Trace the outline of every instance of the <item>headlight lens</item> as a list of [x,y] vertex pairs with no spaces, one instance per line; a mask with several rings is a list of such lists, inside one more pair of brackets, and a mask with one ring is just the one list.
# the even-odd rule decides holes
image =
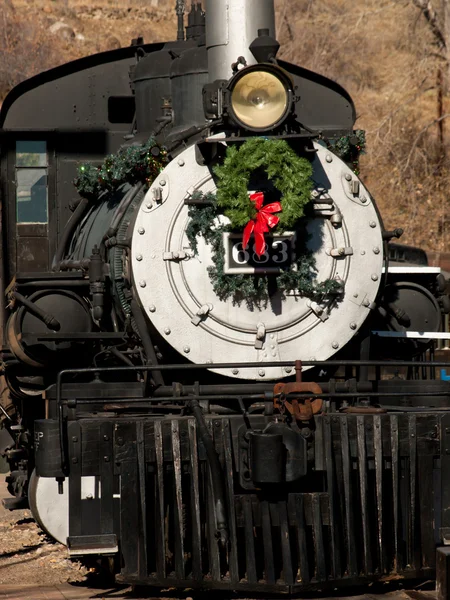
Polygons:
[[246,69],[241,75],[237,77],[231,91],[231,106],[235,119],[247,128],[255,130],[268,130],[279,123],[288,112],[290,98],[287,83],[283,81],[282,76],[260,68],[250,69],[247,73]]

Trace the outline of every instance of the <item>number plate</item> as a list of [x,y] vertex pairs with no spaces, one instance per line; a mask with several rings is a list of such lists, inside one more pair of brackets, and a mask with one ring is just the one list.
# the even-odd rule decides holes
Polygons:
[[243,249],[242,238],[242,234],[228,233],[223,233],[223,240],[225,251],[225,259],[224,274],[278,274],[282,270],[290,266],[295,257],[295,233],[288,232],[277,236],[265,235],[266,246],[264,254],[258,257],[255,250],[255,243],[253,235],[246,250]]

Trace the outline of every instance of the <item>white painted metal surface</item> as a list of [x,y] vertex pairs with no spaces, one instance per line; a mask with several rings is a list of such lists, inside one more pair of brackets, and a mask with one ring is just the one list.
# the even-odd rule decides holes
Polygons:
[[372,335],[375,335],[379,337],[390,338],[394,338],[425,339],[450,340],[450,333],[446,332],[430,332],[408,331],[397,332],[393,331],[372,331]]
[[[436,275],[441,273],[441,267],[433,267],[411,266],[397,266],[389,265],[388,269],[388,273],[397,274],[436,274]],[[383,267],[383,273],[385,273],[385,267]]]
[[[63,494],[58,494],[58,484],[55,478],[40,477],[33,471],[30,481],[29,488],[29,496],[30,508],[34,517],[42,529],[49,535],[62,544],[67,545],[68,530],[69,524],[68,502],[69,494],[69,478],[65,480],[63,486]],[[81,479],[81,500],[85,500],[91,502],[98,502],[101,497],[101,487],[99,478],[92,476],[83,476]]]
[[[320,145],[316,144],[317,153],[314,159],[315,203],[319,202],[324,189],[342,215],[342,224],[335,227],[331,224],[332,210],[328,210],[328,216],[318,216],[310,221],[308,228],[310,238],[307,243],[315,258],[318,281],[339,277],[346,288],[338,302],[331,296],[319,308],[307,298],[292,294],[283,299],[277,292],[267,306],[248,308],[244,303],[239,306],[221,301],[214,293],[207,269],[212,265],[211,249],[201,237],[198,241],[198,255],[194,257],[185,233],[189,221],[187,205],[183,202],[196,192],[215,192],[216,188],[210,170],[195,161],[195,147],[188,148],[161,173],[144,199],[136,220],[132,244],[132,262],[133,276],[142,306],[160,335],[182,355],[195,363],[210,363],[214,372],[214,363],[258,361],[262,368],[226,371],[230,377],[257,380],[272,380],[287,376],[289,371],[279,368],[265,368],[264,363],[269,361],[312,360],[326,360],[351,339],[362,325],[370,311],[378,291],[382,270],[382,240],[380,224],[372,200],[361,183],[358,194],[352,193],[352,182],[357,178],[343,162]],[[171,192],[163,203],[147,208],[148,202],[153,196],[153,188],[160,186],[162,181]],[[352,252],[338,257],[331,256],[331,250],[336,248],[351,248]],[[183,260],[163,260],[167,252],[183,256]],[[197,318],[208,307],[207,315]],[[262,325],[266,333],[261,340]]]

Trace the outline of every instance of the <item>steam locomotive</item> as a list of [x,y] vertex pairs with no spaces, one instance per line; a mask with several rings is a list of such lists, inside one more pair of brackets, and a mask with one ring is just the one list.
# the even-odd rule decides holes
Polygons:
[[[450,303],[441,269],[428,266],[424,251],[391,242],[402,230],[386,231],[375,202],[354,171],[353,164],[338,157],[337,142],[343,139],[356,148],[354,103],[344,89],[329,79],[277,58],[273,0],[208,0],[205,13],[199,3],[193,3],[184,29],[184,2],[177,2],[178,41],[149,45],[137,38],[130,47],[83,58],[41,74],[17,86],[6,99],[0,113],[2,221],[1,304],[3,378],[7,388],[1,403],[0,451],[10,464],[8,509],[29,505],[39,525],[74,557],[94,555],[108,559],[118,581],[145,585],[267,592],[293,592],[400,578],[439,578],[441,598],[445,598],[450,527],[450,386],[434,354]],[[311,188],[304,216],[283,230],[273,227],[273,206],[281,207],[288,196],[277,189],[275,171],[288,189],[299,173],[259,167],[250,173],[245,192],[252,215],[248,240],[220,208],[224,168],[234,155],[237,170],[241,148],[274,143],[310,174]],[[73,185],[80,165],[91,161],[100,175],[118,166],[110,156],[130,156],[134,152],[157,167],[153,177],[120,181],[113,189],[95,187],[80,197]],[[256,299],[247,292],[263,287],[264,294]],[[194,217],[207,225],[193,232]],[[258,232],[258,213],[268,217]],[[298,281],[308,282],[308,290],[294,287]]]

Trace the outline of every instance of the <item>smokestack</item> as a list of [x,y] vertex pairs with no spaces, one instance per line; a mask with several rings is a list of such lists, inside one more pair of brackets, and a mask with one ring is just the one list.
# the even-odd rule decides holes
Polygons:
[[248,65],[256,64],[256,60],[249,48],[250,44],[258,37],[258,30],[269,29],[269,35],[275,38],[275,19],[274,0],[206,0],[206,43],[208,54],[209,81],[213,82],[218,79],[229,80],[232,75],[232,64],[236,62],[239,57],[244,57]]

